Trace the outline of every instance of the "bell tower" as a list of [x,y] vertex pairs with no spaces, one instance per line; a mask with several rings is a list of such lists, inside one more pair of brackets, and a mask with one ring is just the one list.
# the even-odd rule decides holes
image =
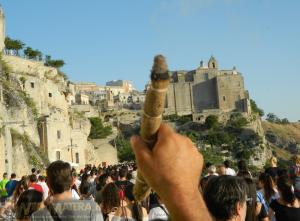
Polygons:
[[4,42],[5,40],[5,20],[4,11],[1,5],[0,6],[0,52],[2,52],[5,46]]
[[216,59],[212,56],[211,57],[209,60],[208,64],[208,68],[217,69],[218,69],[218,63]]

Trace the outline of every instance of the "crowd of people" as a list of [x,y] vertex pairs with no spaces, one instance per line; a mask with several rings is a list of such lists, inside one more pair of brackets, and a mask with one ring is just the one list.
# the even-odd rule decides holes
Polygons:
[[[0,183],[0,198],[1,202],[0,215],[0,220],[17,220],[24,221],[28,220],[39,221],[84,220],[115,221],[178,220],[194,221],[201,220],[233,221],[300,221],[300,155],[295,155],[292,160],[293,163],[288,170],[278,167],[276,157],[271,157],[270,166],[260,173],[258,177],[253,177],[247,166],[246,161],[240,160],[237,164],[237,170],[233,169],[230,160],[216,166],[208,162],[203,166],[203,157],[193,145],[190,140],[174,132],[167,126],[163,125],[159,132],[157,144],[151,152],[139,137],[133,137],[131,141],[137,162],[120,164],[106,167],[87,165],[84,169],[77,171],[66,162],[60,161],[52,162],[47,168],[45,173],[33,168],[30,174],[17,179],[17,175],[13,172],[8,179],[8,174],[4,173]],[[153,190],[148,198],[141,202],[136,202],[133,191],[137,175],[137,166]]]

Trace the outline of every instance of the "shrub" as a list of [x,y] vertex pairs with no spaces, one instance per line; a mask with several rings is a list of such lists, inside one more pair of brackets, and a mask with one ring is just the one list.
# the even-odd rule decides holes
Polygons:
[[112,134],[112,128],[109,126],[104,126],[101,119],[97,117],[91,117],[93,118],[89,118],[91,125],[91,130],[89,136],[89,138],[94,139],[101,139],[105,138],[111,134]]

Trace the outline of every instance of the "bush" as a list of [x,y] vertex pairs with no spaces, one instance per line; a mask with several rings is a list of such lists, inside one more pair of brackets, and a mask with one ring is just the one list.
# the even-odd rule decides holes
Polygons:
[[205,125],[207,129],[214,129],[218,127],[219,125],[218,120],[218,116],[213,115],[209,115],[206,119],[205,121]]
[[118,158],[120,162],[124,162],[125,161],[129,162],[130,161],[134,161],[135,159],[135,157],[130,144],[129,140],[126,139],[122,136],[118,136],[115,141],[116,143]]
[[112,128],[109,126],[104,126],[101,119],[97,117],[91,117],[93,118],[89,118],[91,125],[91,130],[89,136],[89,138],[94,139],[101,139],[105,138],[111,134],[112,134]]
[[250,101],[251,107],[252,112],[256,113],[260,116],[263,117],[265,115],[264,110],[259,108],[254,100],[251,99]]

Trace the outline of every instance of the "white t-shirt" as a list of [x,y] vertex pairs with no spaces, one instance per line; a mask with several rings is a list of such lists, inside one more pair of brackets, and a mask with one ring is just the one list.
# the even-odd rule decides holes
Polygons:
[[48,186],[45,182],[40,182],[40,181],[36,184],[38,184],[42,187],[43,191],[43,198],[44,200],[48,198],[49,191],[49,187]]
[[71,191],[72,195],[72,199],[79,200],[80,198],[80,197],[77,192],[73,189]]
[[149,221],[156,220],[156,219],[168,221],[168,216],[165,211],[167,211],[166,207],[163,204],[162,207],[166,210],[164,211],[161,207],[157,207],[153,208],[149,211],[149,216],[148,214],[149,220]]
[[226,175],[235,176],[236,176],[236,173],[234,169],[230,168],[226,168],[225,171]]

